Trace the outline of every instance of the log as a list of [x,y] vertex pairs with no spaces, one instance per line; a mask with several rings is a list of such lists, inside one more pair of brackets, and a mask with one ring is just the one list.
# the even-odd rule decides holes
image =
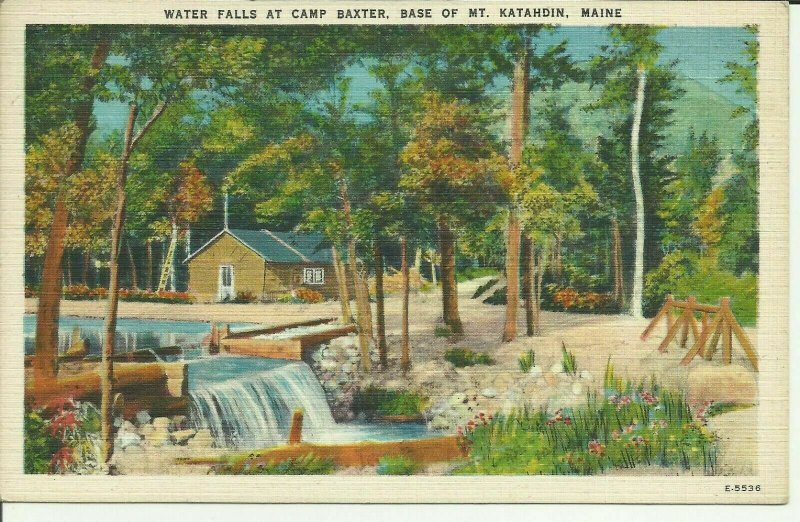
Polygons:
[[322,319],[305,320],[268,327],[261,327],[240,331],[229,333],[224,337],[227,339],[232,339],[247,338],[259,335],[263,335],[276,333],[293,328],[309,326],[314,326],[327,323],[334,322],[337,318],[320,318]]
[[[666,315],[669,323],[669,312],[670,314],[672,303],[672,296],[668,295],[665,303],[643,332],[640,337],[643,341],[647,339],[658,322],[662,317]],[[668,329],[670,325],[672,325],[668,324]]]
[[754,348],[746,334],[730,310],[726,310],[725,312],[728,317],[729,324],[749,359],[755,370],[758,371],[758,358]]
[[288,439],[288,444],[292,445],[301,443],[303,422],[303,412],[300,408],[294,411],[290,429]]
[[241,339],[223,339],[222,346],[226,352],[239,355],[245,355],[259,357],[294,360],[302,360],[302,345],[300,341],[296,339],[285,339],[275,340],[239,338]]
[[376,465],[381,458],[387,456],[404,456],[420,464],[448,461],[466,457],[468,448],[458,436],[451,435],[443,437],[398,441],[380,442],[366,442],[330,445],[305,443],[282,446],[235,456],[188,458],[177,459],[177,463],[211,465],[232,462],[240,462],[233,470],[234,474],[248,464],[253,465],[275,463],[312,454],[321,459],[332,459],[335,465],[345,467],[360,467]]
[[668,346],[677,333],[685,318],[683,314],[672,324],[666,336],[662,342],[659,346],[659,352],[665,352]]
[[[680,365],[688,365],[695,356],[699,355],[703,357],[704,346],[712,330],[716,331],[720,326],[722,319],[722,314],[718,314],[715,318],[710,329],[704,326],[699,338],[681,361]],[[709,346],[709,353],[713,353],[714,348]]]
[[[65,377],[59,377],[47,386],[35,386],[31,380],[27,380],[25,392],[33,407],[44,406],[55,398],[62,397],[82,398],[87,396],[99,394],[100,390],[100,375],[96,372],[89,372],[82,374]],[[127,388],[151,390],[155,386],[162,386],[166,384],[166,375],[161,365],[155,363],[151,364],[121,364],[115,365],[114,374],[114,389],[120,391]]]

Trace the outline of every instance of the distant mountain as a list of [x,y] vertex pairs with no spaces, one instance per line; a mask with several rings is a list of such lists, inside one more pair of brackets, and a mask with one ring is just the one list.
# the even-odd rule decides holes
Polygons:
[[[731,114],[737,105],[716,91],[695,80],[687,78],[679,78],[676,84],[686,92],[674,103],[673,124],[665,132],[665,149],[669,155],[679,155],[684,152],[689,132],[692,128],[697,135],[706,132],[711,136],[716,136],[724,154],[740,150],[742,146],[742,135],[746,122],[746,118],[731,119]],[[603,111],[587,112],[582,109],[597,99],[598,93],[597,89],[591,91],[587,83],[569,83],[553,94],[534,95],[532,99],[531,124],[534,141],[535,135],[537,108],[544,104],[548,96],[555,96],[565,103],[572,105],[570,117],[574,132],[590,147],[594,147],[598,136],[608,134],[607,116]]]

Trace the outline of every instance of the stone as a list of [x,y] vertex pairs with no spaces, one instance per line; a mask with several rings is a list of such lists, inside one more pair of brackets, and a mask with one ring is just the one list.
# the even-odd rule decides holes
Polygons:
[[170,419],[167,417],[159,417],[154,419],[153,419],[152,423],[153,427],[157,430],[167,430],[171,423]]
[[150,423],[151,419],[149,412],[145,410],[140,410],[142,411],[137,412],[135,416],[136,423],[141,426]]
[[153,446],[163,446],[169,444],[170,440],[170,436],[169,432],[165,429],[154,429],[152,432],[145,436],[145,441],[148,445]]
[[152,425],[153,424],[146,424],[139,428],[139,434],[146,437],[147,436],[152,433],[155,429]]
[[484,397],[489,398],[493,398],[497,396],[498,394],[496,389],[492,388],[486,388],[481,391],[481,395]]
[[205,449],[213,447],[213,437],[209,429],[199,429],[196,433],[191,439],[189,439],[187,444],[189,448]]
[[335,371],[339,365],[335,359],[331,358],[326,358],[321,361],[320,366],[323,371]]
[[197,431],[193,429],[185,429],[172,432],[171,436],[173,443],[177,444],[181,444],[185,443],[195,435]]
[[505,390],[511,387],[515,384],[516,380],[513,376],[507,373],[501,373],[495,377],[493,383],[495,387],[501,390]]
[[182,428],[186,422],[187,418],[185,415],[174,415],[171,420],[171,428],[174,430],[178,430]]
[[126,431],[119,431],[116,438],[114,443],[115,447],[119,449],[124,450],[129,447],[133,446],[137,446],[141,445],[142,438],[134,432],[125,430]]
[[137,429],[135,425],[131,422],[127,420],[124,420],[119,428],[120,432],[124,431],[129,432],[136,433]]
[[592,381],[593,380],[593,376],[591,372],[587,370],[581,370],[579,374],[580,379],[588,381]]
[[687,397],[690,404],[699,405],[709,401],[734,403],[739,404],[756,404],[758,395],[758,385],[753,371],[740,365],[731,365],[721,366],[710,362],[702,361],[699,365],[691,369],[688,374]]
[[579,382],[574,382],[572,386],[572,391],[573,395],[582,395],[584,392],[584,386]]
[[468,399],[466,394],[458,392],[451,395],[448,401],[448,406],[455,406],[467,403]]
[[563,368],[561,362],[556,362],[558,363],[553,364],[550,369],[550,373],[554,375],[558,375],[563,373]]
[[534,379],[534,380],[539,378],[543,375],[543,371],[541,367],[539,366],[532,366],[528,372],[529,378]]

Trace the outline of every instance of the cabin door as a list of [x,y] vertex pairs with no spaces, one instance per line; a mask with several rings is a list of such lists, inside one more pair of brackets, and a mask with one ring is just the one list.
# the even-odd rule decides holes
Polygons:
[[231,300],[235,297],[234,292],[234,282],[233,265],[220,265],[219,269],[218,298],[220,301]]

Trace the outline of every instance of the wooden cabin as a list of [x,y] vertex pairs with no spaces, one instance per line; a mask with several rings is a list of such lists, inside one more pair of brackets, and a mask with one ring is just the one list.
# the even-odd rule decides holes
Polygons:
[[338,290],[330,247],[324,246],[323,235],[315,233],[275,232],[267,230],[224,229],[186,259],[189,277],[188,292],[200,302],[217,302],[234,300],[240,292],[247,292],[259,299],[268,300],[275,299],[301,287],[305,287],[320,292],[327,299],[338,298]]

